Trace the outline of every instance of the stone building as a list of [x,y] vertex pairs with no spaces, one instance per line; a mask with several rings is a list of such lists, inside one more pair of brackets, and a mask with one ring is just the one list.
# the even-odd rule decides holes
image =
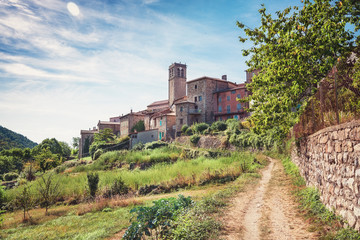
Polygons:
[[[231,118],[239,119],[247,117],[249,115],[244,109],[248,107],[248,103],[241,104],[236,100],[246,97],[251,93],[245,89],[246,84],[251,82],[252,77],[259,71],[249,72],[246,73],[246,83],[238,84],[228,81],[226,75],[223,75],[221,79],[206,76],[187,81],[187,64],[174,63],[169,66],[168,85],[168,99],[164,100],[156,101],[148,105],[146,110],[135,112],[131,112],[125,115],[110,118],[110,122],[104,121],[99,121],[98,128],[100,130],[107,128],[111,128],[116,135],[126,136],[132,134],[132,128],[138,121],[143,120],[145,127],[145,131],[158,130],[157,137],[160,140],[164,140],[168,141],[174,138],[180,134],[181,128],[184,124],[191,125],[198,122],[205,122],[210,124],[215,121],[220,120],[225,120]],[[91,136],[91,132],[82,130],[81,135],[85,137]],[[147,133],[136,135],[137,138],[144,136],[148,137]],[[135,141],[142,141],[140,139]]]
[[120,135],[122,136],[126,136],[133,132],[131,131],[135,124],[139,121],[144,121],[145,116],[146,112],[145,111],[133,112],[131,109],[131,112],[125,115],[120,117]]
[[115,118],[110,118],[110,121],[101,121],[99,119],[98,126],[97,124],[99,132],[100,131],[109,128],[107,129],[111,129],[116,136],[120,136],[120,122],[111,121],[112,120],[118,120]]
[[94,133],[98,133],[98,131],[95,127],[91,130],[92,129],[86,130],[81,130],[80,132],[81,138],[80,136],[79,149],[79,158],[81,158],[89,156],[89,148],[91,144],[93,141]]

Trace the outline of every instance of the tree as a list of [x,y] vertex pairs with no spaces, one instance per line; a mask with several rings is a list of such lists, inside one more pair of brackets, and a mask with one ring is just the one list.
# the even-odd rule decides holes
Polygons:
[[259,133],[275,128],[284,137],[292,125],[296,122],[306,106],[309,99],[316,91],[317,83],[323,79],[336,64],[339,57],[347,57],[359,43],[360,38],[347,26],[352,23],[356,32],[360,26],[360,20],[359,16],[360,2],[355,0],[336,1],[332,0],[305,0],[301,9],[297,7],[289,7],[282,11],[276,12],[277,18],[273,18],[271,14],[267,14],[264,6],[259,11],[261,18],[261,26],[253,30],[238,21],[237,25],[244,30],[248,38],[239,37],[241,42],[249,40],[253,43],[253,47],[242,51],[244,56],[252,55],[247,63],[250,71],[260,69],[259,73],[254,77],[249,89],[253,94],[245,100],[253,102],[249,110],[253,113],[251,119],[255,126],[252,131]]
[[41,149],[41,151],[35,156],[35,160],[39,165],[39,166],[44,173],[45,173],[45,171],[53,168],[59,165],[60,161],[58,155],[51,152],[49,148],[44,148],[46,149]]
[[138,132],[146,130],[145,129],[144,121],[142,120],[140,120],[132,127],[131,132],[136,132],[134,131]]
[[30,187],[31,186],[25,185],[22,191],[19,191],[14,200],[15,200],[15,205],[20,207],[23,211],[23,221],[26,221],[26,213],[28,213],[28,216],[31,218],[29,213],[28,212],[31,207],[32,207],[33,203],[33,198],[31,194]]
[[105,128],[107,129],[100,130],[99,133],[95,133],[94,136],[94,142],[102,142],[107,143],[112,142],[114,141],[116,137],[113,133],[113,131],[109,128]]
[[66,158],[70,157],[71,153],[71,149],[68,143],[60,141],[59,143],[62,149],[62,156]]
[[79,147],[80,141],[80,137],[73,137],[72,142],[73,140],[72,145],[74,149],[78,149]]
[[49,206],[54,203],[54,202],[59,195],[60,194],[59,187],[59,178],[56,182],[54,178],[54,173],[50,173],[47,177],[43,175],[39,181],[38,184],[38,191],[41,197],[41,199],[43,206],[45,206],[46,212],[45,210],[45,215],[47,215]]

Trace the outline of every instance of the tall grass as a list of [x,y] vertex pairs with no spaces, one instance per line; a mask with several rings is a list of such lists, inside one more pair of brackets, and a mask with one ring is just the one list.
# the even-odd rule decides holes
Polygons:
[[[211,173],[225,171],[231,171],[235,169],[243,169],[245,164],[246,171],[250,172],[259,167],[260,165],[254,162],[255,156],[250,153],[234,153],[228,157],[222,157],[215,159],[211,159],[203,157],[199,157],[193,160],[184,160],[178,161],[172,164],[168,163],[161,163],[153,165],[151,168],[143,171],[137,169],[132,171],[125,169],[118,169],[110,171],[97,171],[100,179],[99,186],[100,190],[112,184],[120,177],[122,178],[126,185],[134,189],[143,186],[151,184],[158,184],[176,179],[180,177],[188,178],[192,177],[198,182],[204,173]],[[54,176],[56,182],[59,178],[60,186],[59,187],[61,192],[60,196],[65,199],[72,198],[82,198],[86,193],[86,172],[81,172],[77,173],[72,173],[58,174]],[[12,199],[22,190],[23,186],[7,191],[7,195],[10,200]],[[31,192],[33,196],[37,196],[37,190],[38,180],[29,183],[31,186]]]

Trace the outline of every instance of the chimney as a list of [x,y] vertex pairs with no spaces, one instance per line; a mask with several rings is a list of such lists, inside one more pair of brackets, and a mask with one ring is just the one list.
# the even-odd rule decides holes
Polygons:
[[94,132],[96,129],[96,127],[93,127]]
[[227,75],[222,75],[222,80],[228,81],[227,80]]

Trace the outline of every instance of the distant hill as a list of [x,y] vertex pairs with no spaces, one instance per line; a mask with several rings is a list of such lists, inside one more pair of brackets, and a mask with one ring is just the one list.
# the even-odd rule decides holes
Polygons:
[[0,125],[0,151],[13,148],[32,148],[36,146],[37,144],[26,137],[20,134],[14,132]]

